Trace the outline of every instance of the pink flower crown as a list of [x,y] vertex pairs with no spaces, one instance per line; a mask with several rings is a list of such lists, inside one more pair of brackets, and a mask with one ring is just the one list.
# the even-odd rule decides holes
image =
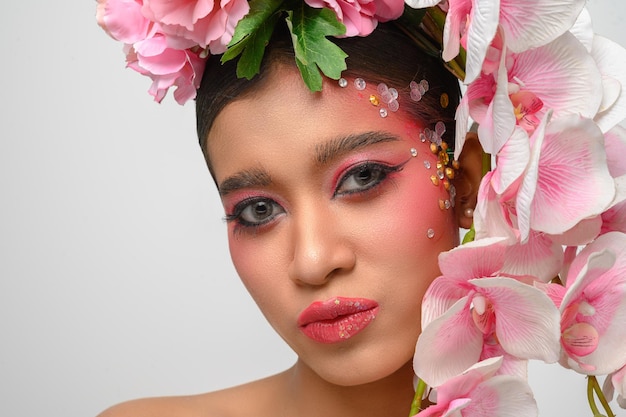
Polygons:
[[[528,358],[554,362],[588,377],[591,409],[598,416],[597,397],[609,416],[614,416],[607,401],[616,394],[618,405],[626,409],[626,181],[626,130],[618,124],[626,118],[626,49],[593,33],[584,0],[537,0],[501,2],[486,0],[405,0],[383,0],[224,0],[217,2],[201,0],[98,0],[97,21],[109,35],[125,44],[127,66],[152,79],[150,92],[159,103],[173,85],[175,100],[182,104],[196,95],[207,58],[221,53],[223,61],[238,57],[238,76],[250,78],[257,74],[264,44],[279,18],[286,16],[292,30],[296,59],[307,68],[302,77],[311,90],[320,90],[322,75],[338,80],[345,67],[345,55],[327,36],[365,36],[375,30],[377,23],[397,19],[422,49],[439,49],[447,66],[468,86],[456,113],[456,157],[460,153],[470,121],[477,122],[480,142],[494,164],[482,179],[471,233],[474,240],[439,256],[441,275],[434,281],[423,299],[422,332],[416,347],[414,367],[419,379],[412,415],[431,416],[538,415],[525,377]],[[429,386],[437,391],[437,404],[420,411],[419,405]],[[321,63],[298,42],[314,44],[326,62]],[[603,389],[595,377],[606,375]],[[430,39],[442,39],[441,45],[432,45]]]

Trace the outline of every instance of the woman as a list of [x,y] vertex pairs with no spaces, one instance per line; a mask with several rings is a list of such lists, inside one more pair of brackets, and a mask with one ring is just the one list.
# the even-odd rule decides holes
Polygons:
[[[371,34],[373,27],[355,25],[345,9],[334,11],[350,33],[369,36],[336,40],[340,51],[324,43],[337,27],[332,12],[313,12],[298,3],[287,13],[288,27],[272,29],[281,10],[265,13],[272,3],[256,2],[221,60],[211,59],[200,77],[206,52],[224,52],[228,39],[198,37],[196,22],[188,26],[161,2],[130,2],[137,18],[135,27],[120,31],[111,9],[100,11],[100,24],[133,47],[128,49],[128,65],[153,79],[152,93],[159,102],[169,86],[177,86],[177,101],[195,97],[197,84],[197,126],[201,147],[222,199],[228,225],[230,254],[239,276],[271,325],[298,355],[295,365],[282,373],[248,384],[198,396],[140,400],[122,404],[104,412],[102,417],[147,415],[190,416],[287,415],[368,416],[413,415],[414,372],[439,391],[438,404],[419,415],[447,415],[463,408],[468,415],[533,414],[536,408],[526,384],[504,375],[482,384],[498,372],[525,376],[525,359],[552,361],[590,375],[616,373],[626,361],[623,353],[610,351],[611,360],[597,359],[626,336],[619,325],[622,299],[584,298],[602,288],[623,286],[624,235],[619,221],[624,194],[619,180],[624,161],[608,158],[608,142],[618,143],[626,137],[612,129],[616,117],[623,117],[621,93],[603,91],[617,72],[604,66],[597,46],[586,48],[569,30],[584,3],[574,0],[554,12],[565,22],[559,30],[526,51],[509,52],[521,45],[503,19],[484,48],[471,48],[482,20],[471,21],[456,41],[444,38],[443,57],[450,60],[461,42],[468,44],[468,66],[446,65],[458,75],[466,68],[467,96],[460,102],[457,82],[440,61],[426,54],[421,33],[383,24]],[[480,122],[481,145],[498,157],[498,166],[481,181],[483,154],[476,135],[463,136],[469,113]],[[404,3],[379,1],[369,17],[383,21],[399,18]],[[469,228],[476,219],[478,242],[457,249],[459,226]],[[247,13],[247,3],[234,2],[228,12],[235,22]],[[555,74],[568,74],[554,83],[555,98],[545,91],[545,81]],[[575,261],[575,250],[563,253],[562,245],[573,247],[591,242]],[[341,71],[342,50],[347,54],[347,70]],[[562,216],[550,208],[563,202]],[[613,386],[620,391],[621,377],[615,376]],[[549,282],[560,272],[563,284]],[[497,412],[477,411],[497,404]],[[598,312],[607,304],[613,305],[606,314]],[[454,160],[451,142],[459,146]],[[508,403],[507,413],[496,403]],[[408,2],[419,7],[429,1]],[[589,171],[589,178],[575,174]]]
[[[340,43],[349,56],[346,88],[334,81],[326,79],[321,93],[311,93],[302,82],[283,32],[272,40],[261,74],[251,81],[237,79],[232,65],[208,65],[197,101],[198,127],[202,148],[221,195],[227,219],[231,256],[239,275],[272,326],[299,356],[295,365],[283,373],[242,386],[194,397],[140,400],[106,410],[103,416],[174,415],[237,416],[253,412],[257,415],[360,415],[407,416],[414,392],[412,358],[419,330],[421,299],[430,282],[438,275],[437,254],[458,245],[458,224],[468,228],[480,178],[480,147],[466,145],[461,169],[454,180],[457,192],[455,208],[441,210],[439,201],[451,199],[443,185],[432,185],[438,158],[420,138],[424,128],[444,119],[450,127],[455,106],[440,106],[441,94],[448,94],[452,103],[458,100],[457,82],[437,61],[420,52],[397,28],[388,26],[363,39],[347,39]],[[382,81],[399,89],[399,110],[381,118],[379,106],[369,102]],[[409,83],[427,77],[430,87],[420,102],[411,101]],[[362,91],[355,88],[356,73],[368,84]]]

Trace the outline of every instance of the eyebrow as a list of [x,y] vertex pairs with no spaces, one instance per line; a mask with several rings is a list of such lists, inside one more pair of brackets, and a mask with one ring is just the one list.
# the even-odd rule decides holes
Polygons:
[[377,131],[370,131],[361,133],[348,135],[349,136],[335,138],[327,142],[316,146],[315,151],[315,160],[318,165],[324,165],[353,151],[374,145],[379,143],[399,141],[400,137],[387,132]]
[[[370,131],[336,138],[315,146],[315,162],[320,167],[351,152],[380,143],[400,141],[400,137],[387,132],[377,131]],[[260,168],[251,168],[237,173],[225,179],[218,187],[220,196],[224,196],[238,190],[248,188],[265,187],[271,185],[272,181],[270,175],[264,170]]]
[[267,172],[258,168],[254,168],[248,170],[242,171],[234,175],[227,178],[218,186],[219,194],[223,196],[240,189],[267,186],[271,184],[271,178]]

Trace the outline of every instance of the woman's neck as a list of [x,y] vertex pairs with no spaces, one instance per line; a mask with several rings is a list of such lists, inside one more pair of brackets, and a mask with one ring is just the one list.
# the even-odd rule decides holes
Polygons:
[[406,364],[396,372],[381,380],[357,386],[341,386],[330,383],[321,378],[302,361],[298,361],[293,367],[284,373],[285,392],[287,395],[283,403],[285,407],[285,416],[312,417],[350,417],[354,416],[365,417],[405,417],[409,415],[410,404],[414,394],[413,385],[413,372],[411,363]]

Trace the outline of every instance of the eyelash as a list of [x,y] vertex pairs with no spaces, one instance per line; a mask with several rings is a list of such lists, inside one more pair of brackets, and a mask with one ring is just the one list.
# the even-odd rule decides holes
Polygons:
[[[379,186],[387,177],[390,174],[398,172],[402,170],[407,161],[394,166],[376,162],[366,161],[368,162],[361,163],[351,168],[344,174],[338,182],[334,192],[333,197],[347,196],[355,194],[364,193]],[[369,171],[378,175],[373,182],[362,188],[340,192],[340,189],[351,177],[369,170]]]
[[[333,198],[344,196],[351,196],[357,194],[364,194],[376,188],[386,180],[389,174],[400,172],[403,168],[407,161],[401,163],[397,165],[391,165],[375,162],[367,161],[353,166],[342,175],[336,186],[333,194]],[[234,206],[232,213],[227,214],[224,219],[227,223],[235,222],[235,232],[245,231],[254,232],[258,229],[272,222],[274,218],[284,212],[284,209],[276,202],[272,199],[267,197],[251,197],[241,201]],[[258,222],[252,222],[244,219],[243,216],[245,210],[254,208],[256,203],[265,203],[272,210],[267,218]],[[340,191],[341,187],[345,185],[348,181],[356,175],[368,171],[377,175],[373,181],[362,188]],[[273,214],[277,207],[279,208],[279,213]]]

